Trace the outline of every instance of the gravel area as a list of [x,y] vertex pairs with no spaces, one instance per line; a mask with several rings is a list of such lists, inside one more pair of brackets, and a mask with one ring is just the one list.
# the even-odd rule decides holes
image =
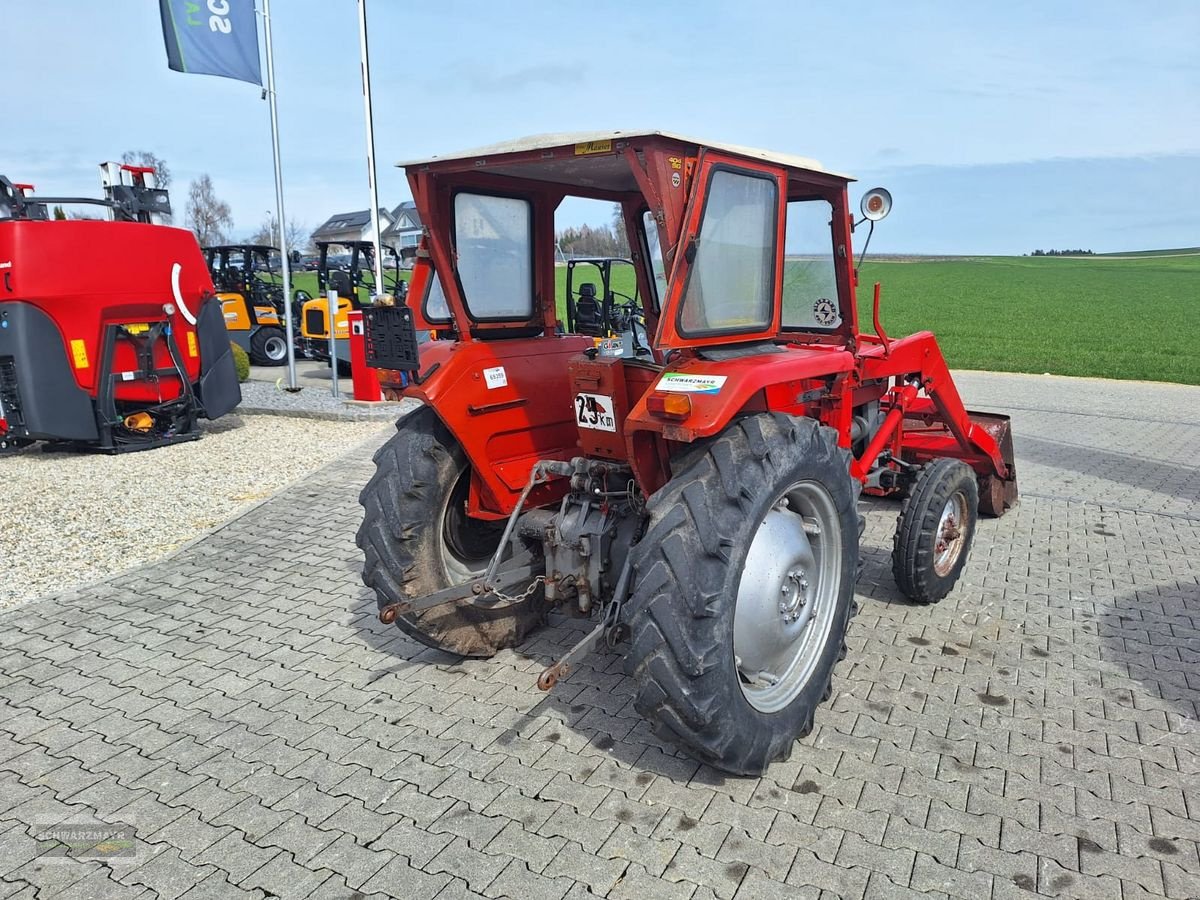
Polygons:
[[[205,435],[198,441],[118,456],[42,452],[37,445],[0,456],[4,514],[0,521],[0,608],[42,595],[71,588],[156,559],[219,524],[389,428],[383,421],[323,421],[310,418],[233,414],[214,422],[204,422]],[[387,409],[389,420],[397,418],[396,406]]]
[[[266,413],[315,418],[357,421],[374,420],[394,420],[418,403],[413,400],[406,400],[399,403],[362,404],[333,398],[328,387],[305,387],[297,393],[289,393],[271,382],[252,381],[242,384],[243,399],[238,411],[244,414]],[[343,379],[342,388],[350,392],[350,380]]]

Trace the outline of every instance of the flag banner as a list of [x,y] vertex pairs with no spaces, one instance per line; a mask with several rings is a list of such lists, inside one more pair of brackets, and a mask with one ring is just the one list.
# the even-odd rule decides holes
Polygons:
[[183,73],[216,75],[262,85],[254,0],[159,0],[163,31],[170,69]]

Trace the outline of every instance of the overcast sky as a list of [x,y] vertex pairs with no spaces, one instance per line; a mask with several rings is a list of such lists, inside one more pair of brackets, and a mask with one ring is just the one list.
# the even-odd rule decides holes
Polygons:
[[[880,252],[1021,253],[1040,247],[1080,247],[1103,251],[1200,245],[1200,2],[1071,2],[806,4],[783,0],[540,3],[368,0],[381,200],[388,207],[408,197],[406,182],[393,161],[547,131],[645,128],[667,130],[805,155],[861,178],[860,189],[883,183],[895,194],[895,212],[872,242]],[[274,206],[268,108],[252,84],[169,72],[154,0],[3,0],[6,45],[0,59],[5,115],[0,151],[0,175],[36,183],[41,193],[99,194],[96,164],[129,149],[149,149],[168,160],[175,206],[182,211],[188,181],[206,171],[233,208],[237,234],[250,234]],[[351,0],[276,0],[273,19],[288,216],[314,227],[333,213],[368,206],[355,2]]]

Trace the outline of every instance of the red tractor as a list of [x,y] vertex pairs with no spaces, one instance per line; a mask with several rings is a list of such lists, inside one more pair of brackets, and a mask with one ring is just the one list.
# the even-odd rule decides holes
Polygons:
[[[602,643],[623,653],[639,709],[662,734],[713,766],[735,773],[759,773],[809,731],[844,646],[859,558],[859,493],[902,497],[892,559],[898,587],[916,603],[935,603],[952,589],[968,557],[979,511],[999,517],[1017,498],[1008,418],[966,411],[932,333],[890,339],[879,326],[877,287],[873,333],[859,328],[848,177],[827,171],[813,160],[656,132],[542,136],[406,165],[424,231],[407,307],[377,308],[368,313],[368,352],[388,393],[422,401],[375,456],[377,471],[360,495],[366,513],[356,540],[365,554],[364,581],[377,595],[380,619],[433,647],[464,656],[486,656],[520,643],[552,607],[597,619],[593,631],[538,679],[546,690]],[[567,195],[621,205],[650,352],[625,355],[622,342],[564,332],[556,312],[554,212]],[[879,189],[862,198],[863,222],[886,216],[891,197]],[[416,329],[432,329],[436,339],[417,345]]]
[[[195,237],[190,231],[157,223],[170,209],[166,191],[155,187],[152,169],[109,163],[101,165],[106,199],[33,197],[28,185],[16,185],[0,175],[0,450],[41,440],[54,447],[95,449],[112,454],[198,438],[198,417],[216,418],[235,408],[241,397],[221,307]],[[89,204],[104,207],[113,220],[55,220],[47,214],[51,205]]]

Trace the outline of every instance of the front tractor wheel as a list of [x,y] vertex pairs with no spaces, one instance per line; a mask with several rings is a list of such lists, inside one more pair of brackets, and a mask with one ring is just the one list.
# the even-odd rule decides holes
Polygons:
[[264,326],[257,329],[252,336],[250,342],[250,355],[254,364],[265,366],[279,366],[285,364],[287,357],[286,335],[283,329],[273,326]]
[[892,556],[893,576],[902,594],[917,603],[930,604],[943,599],[955,585],[966,562],[976,528],[979,498],[977,479],[973,470],[962,461],[940,457],[922,468],[902,506],[898,517]]
[[[375,453],[376,472],[359,495],[365,514],[355,540],[364,553],[363,582],[375,592],[379,609],[404,600],[420,598],[483,575],[502,536],[504,522],[492,523],[470,517],[466,512],[471,472],[462,450],[431,410],[423,407],[399,421],[397,433]],[[465,601],[443,604],[418,613],[395,618],[399,629],[426,645],[461,656],[488,657],[505,648],[517,645],[542,618],[542,592],[538,590],[520,604],[491,609]]]
[[650,500],[647,533],[633,549],[634,589],[627,605],[632,639],[625,666],[636,682],[636,708],[664,735],[714,767],[737,774],[761,774],[773,760],[788,756],[796,739],[811,730],[815,709],[829,694],[833,666],[843,654],[858,555],[857,493],[848,473],[849,455],[837,446],[836,433],[812,420],[765,414],[738,419]]

